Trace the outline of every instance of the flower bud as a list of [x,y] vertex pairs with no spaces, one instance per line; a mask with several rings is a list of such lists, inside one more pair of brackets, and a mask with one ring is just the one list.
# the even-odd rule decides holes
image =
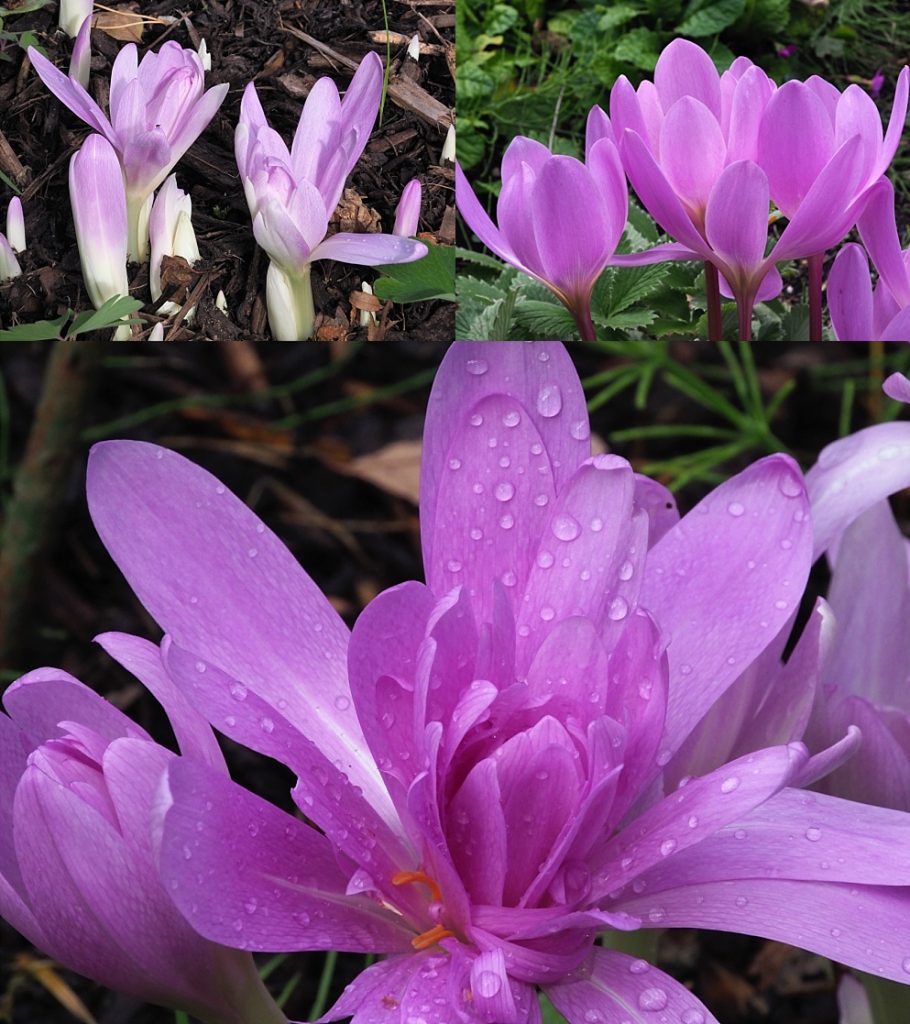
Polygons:
[[117,155],[110,143],[101,135],[94,134],[89,136],[70,162],[69,189],[84,282],[93,305],[98,309],[111,297],[129,294],[127,271],[127,210],[123,176]]
[[59,27],[71,38],[75,38],[86,19],[92,16],[93,0],[60,0],[59,16],[58,21]]
[[[153,300],[157,301],[162,294],[161,281],[161,265],[163,256],[181,256],[192,265],[201,258],[191,220],[192,204],[190,196],[177,187],[176,176],[172,174],[165,182],[154,201],[150,215],[149,230],[151,244],[150,289]],[[170,301],[161,306],[161,313],[166,316],[177,311],[179,307]]]
[[11,246],[4,235],[0,232],[0,283],[13,279],[21,274],[21,268]]
[[69,70],[69,77],[80,84],[84,89],[88,88],[90,74],[91,46],[90,37],[92,20],[89,15],[83,22],[76,37],[76,41],[73,50]]
[[23,210],[20,198],[15,196],[10,202],[7,209],[6,224],[6,237],[13,251],[22,252],[27,248],[26,241]]
[[408,56],[415,61],[419,61],[420,53],[420,41],[419,36],[416,32],[411,38],[408,45],[407,52]]
[[454,163],[456,158],[456,133],[454,124],[449,126],[440,156],[440,163],[443,164],[447,161]]
[[419,179],[412,179],[404,188],[397,207],[393,230],[393,234],[406,237],[410,237],[417,234],[422,198],[422,187]]

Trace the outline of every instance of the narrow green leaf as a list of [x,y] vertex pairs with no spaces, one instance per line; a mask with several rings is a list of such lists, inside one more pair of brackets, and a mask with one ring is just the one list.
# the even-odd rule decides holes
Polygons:
[[384,301],[389,300],[400,303],[405,303],[440,299],[455,302],[455,251],[453,247],[429,245],[427,255],[421,259],[410,263],[382,266],[378,268],[384,276],[377,279],[373,286],[376,296]]

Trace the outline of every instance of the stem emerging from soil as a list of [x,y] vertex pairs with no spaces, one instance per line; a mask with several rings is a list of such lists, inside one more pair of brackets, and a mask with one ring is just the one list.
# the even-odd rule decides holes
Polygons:
[[274,339],[282,341],[297,341],[311,338],[314,331],[315,314],[311,283],[311,268],[308,263],[300,275],[291,275],[272,261],[268,269],[266,293],[269,325]]

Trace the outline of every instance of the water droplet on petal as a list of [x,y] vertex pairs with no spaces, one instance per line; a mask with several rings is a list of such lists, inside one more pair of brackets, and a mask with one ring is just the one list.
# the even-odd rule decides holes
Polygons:
[[541,416],[548,418],[552,418],[559,414],[562,408],[562,396],[558,385],[545,385],[540,391],[537,398],[537,409]]
[[539,567],[545,569],[550,568],[554,563],[554,556],[548,550],[539,552],[536,560]]
[[447,568],[450,572],[455,573],[460,572],[462,568],[462,564],[459,560],[452,559],[447,562]]
[[629,965],[629,971],[634,974],[641,974],[645,973],[649,970],[651,965],[644,959],[636,959]]
[[483,359],[471,359],[466,362],[466,369],[469,374],[477,376],[481,376],[487,372],[489,368],[487,361]]
[[639,1007],[644,1010],[651,1011],[659,1011],[665,1008],[668,1001],[667,993],[663,989],[655,987],[651,987],[644,990],[639,994],[638,1001]]
[[472,426],[477,427],[481,426],[483,423],[483,419],[482,415],[478,413],[473,413],[470,417],[469,421]]
[[580,531],[580,527],[577,521],[571,516],[567,514],[560,514],[554,520],[552,524],[552,531],[557,538],[563,541],[569,542],[575,540],[579,535]]
[[239,683],[233,683],[230,688],[230,695],[236,700],[241,701],[245,700],[248,694],[248,691],[246,687]]
[[553,608],[548,606],[544,606],[540,611],[540,616],[542,620],[547,622],[552,621],[555,615],[555,612]]
[[617,597],[611,602],[608,613],[609,618],[613,621],[621,621],[628,615],[628,603],[621,597]]
[[514,428],[521,422],[521,416],[518,410],[507,410],[503,415],[502,420],[503,425],[509,428]]
[[903,960],[901,965],[903,970],[910,975],[910,957],[908,957]]
[[546,494],[540,494],[535,497],[534,502],[536,506],[541,507],[545,507],[548,503],[548,498]]
[[275,725],[273,719],[264,716],[260,721],[260,727],[264,733],[270,734],[274,731]]
[[491,998],[497,995],[501,989],[502,985],[502,981],[500,975],[491,971],[481,971],[478,977],[476,984],[478,994],[485,998]]
[[501,482],[494,488],[494,495],[497,500],[501,502],[508,502],[514,497],[514,487],[511,483],[505,482]]
[[806,830],[805,835],[806,839],[812,842],[816,842],[820,840],[822,834],[820,829],[816,827],[811,827]]
[[461,468],[462,464],[461,460],[453,457],[454,458],[449,459],[448,465],[450,470],[456,471]]
[[350,699],[343,695],[337,695],[334,701],[335,707],[340,711],[346,711],[350,706]]
[[687,824],[690,829],[694,829],[698,826],[699,820],[697,816],[693,815],[687,819]]
[[590,428],[587,420],[580,420],[573,423],[570,428],[571,435],[574,439],[582,441],[587,440],[590,436]]
[[515,586],[517,582],[517,578],[514,572],[510,571],[506,571],[501,578],[503,585],[510,588]]
[[514,516],[507,514],[500,517],[499,524],[501,528],[506,530],[511,529],[514,525]]
[[732,792],[737,789],[740,784],[740,779],[735,776],[731,776],[722,781],[720,789],[722,793],[727,794]]
[[738,517],[742,516],[745,510],[743,505],[739,502],[731,502],[727,508],[729,514],[734,517]]
[[669,838],[662,842],[659,849],[661,856],[669,856],[677,848],[677,840]]
[[634,573],[634,569],[633,564],[629,561],[625,561],[621,566],[618,573],[619,579],[625,582],[631,579]]
[[704,1024],[705,1020],[704,1014],[699,1010],[692,1008],[684,1011],[681,1017],[681,1024]]
[[195,662],[195,668],[198,673],[202,674],[206,672],[206,664],[200,660]]
[[735,900],[735,905],[740,908],[745,907],[748,903],[748,899],[744,896],[738,896]]

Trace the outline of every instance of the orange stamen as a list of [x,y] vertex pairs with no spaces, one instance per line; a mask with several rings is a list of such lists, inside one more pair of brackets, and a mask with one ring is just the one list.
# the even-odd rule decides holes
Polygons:
[[439,885],[423,871],[402,871],[393,876],[392,883],[397,886],[416,882],[423,884],[429,888],[433,901],[438,903],[442,901],[442,894]]
[[446,938],[454,937],[454,933],[440,925],[436,925],[431,929],[417,936],[411,940],[412,947],[419,951],[425,950]]

